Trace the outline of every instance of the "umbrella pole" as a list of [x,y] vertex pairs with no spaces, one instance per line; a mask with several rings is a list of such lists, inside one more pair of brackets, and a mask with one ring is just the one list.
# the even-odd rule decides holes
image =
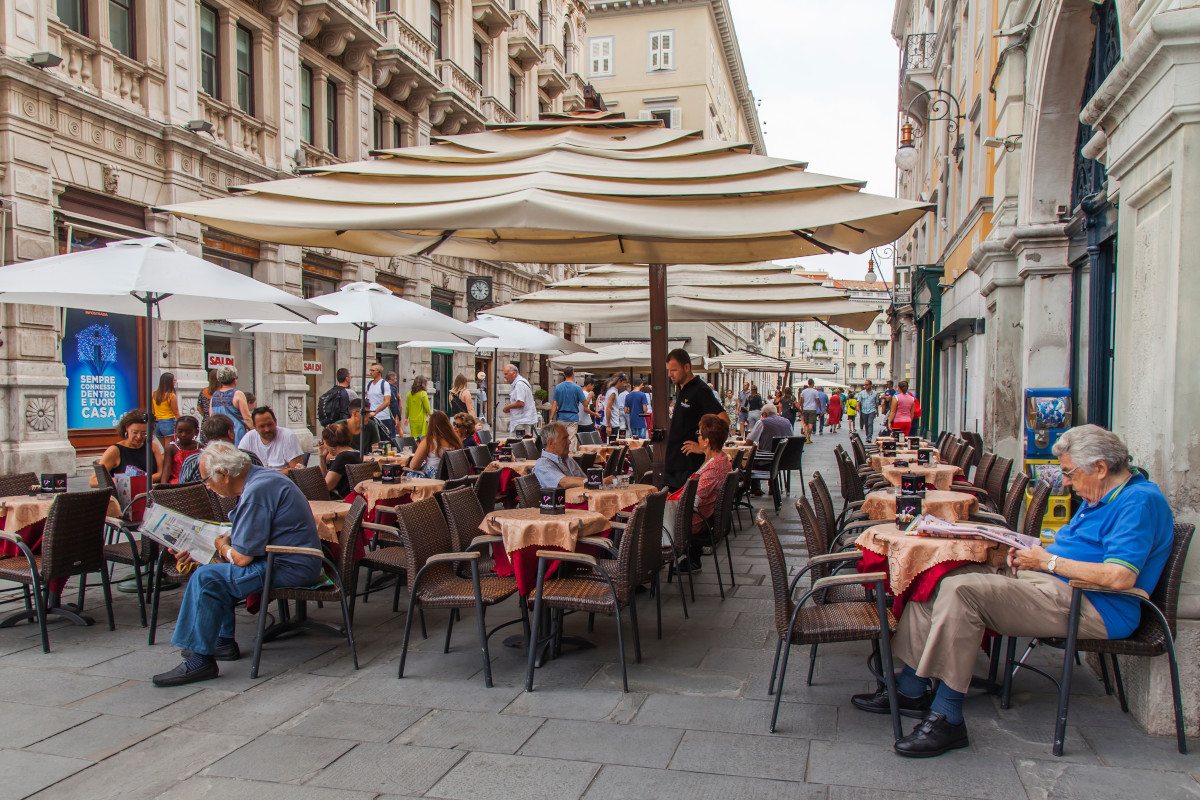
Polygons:
[[365,431],[368,420],[367,412],[368,410],[367,391],[369,384],[367,369],[367,342],[368,334],[367,327],[363,324],[359,324],[361,335],[361,344],[362,352],[361,356],[363,379],[363,390],[360,401],[360,434],[359,451],[365,456]]
[[649,264],[650,328],[651,366],[652,381],[654,388],[652,402],[655,428],[649,433],[653,445],[653,466],[656,486],[662,488],[664,481],[666,446],[666,429],[668,425],[669,391],[666,363],[668,348],[667,272],[665,263]]
[[145,446],[146,450],[147,490],[153,487],[155,472],[154,444],[156,423],[153,412],[153,400],[154,388],[153,373],[155,338],[155,333],[153,315],[153,308],[157,300],[153,293],[147,292],[144,298],[145,308],[145,350],[144,363],[146,378],[146,414],[147,434]]

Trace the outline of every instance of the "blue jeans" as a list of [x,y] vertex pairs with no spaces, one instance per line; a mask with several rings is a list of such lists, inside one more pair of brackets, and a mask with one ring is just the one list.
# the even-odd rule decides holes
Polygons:
[[165,438],[173,436],[175,432],[176,422],[176,418],[160,419],[155,422],[154,436]]
[[865,435],[868,442],[874,437],[874,427],[876,416],[876,412],[864,412],[859,415],[861,428]]
[[638,438],[647,438],[647,427],[634,427],[630,429],[630,436]]
[[385,430],[388,434],[389,438],[393,438],[397,435],[396,420],[390,417],[386,419],[375,419]]
[[[248,566],[240,567],[227,563],[200,565],[187,583],[171,643],[182,649],[205,655],[214,654],[218,637],[233,638],[235,631],[235,605],[250,595],[262,592],[265,578],[266,557],[257,559]],[[304,568],[276,560],[272,576],[274,586],[311,586],[319,577],[319,569]]]

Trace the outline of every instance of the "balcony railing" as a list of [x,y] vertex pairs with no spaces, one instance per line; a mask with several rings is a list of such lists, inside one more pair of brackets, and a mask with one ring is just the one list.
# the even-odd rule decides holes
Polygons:
[[910,34],[906,37],[901,72],[901,80],[910,72],[917,71],[930,71],[933,67],[936,53],[935,46],[937,33],[924,33],[920,34]]
[[430,74],[434,73],[434,47],[431,41],[398,13],[394,12],[379,14],[378,21],[387,39],[387,46],[398,48],[403,53],[415,64],[423,68]]

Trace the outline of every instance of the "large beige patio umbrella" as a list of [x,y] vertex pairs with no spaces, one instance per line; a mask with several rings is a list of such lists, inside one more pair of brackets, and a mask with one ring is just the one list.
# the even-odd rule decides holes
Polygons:
[[[381,256],[437,253],[450,256],[520,262],[649,264],[651,342],[655,352],[654,380],[664,386],[667,325],[666,263],[738,263],[843,251],[861,252],[896,239],[927,211],[926,205],[863,193],[861,182],[806,172],[802,162],[754,155],[749,145],[704,139],[700,132],[663,128],[658,120],[589,119],[576,121],[554,120],[497,126],[485,132],[436,139],[429,145],[381,152],[376,160],[314,168],[308,176],[253,185],[230,197],[169,206],[164,210],[234,233],[280,243],[336,248]],[[667,392],[655,392],[656,419],[667,419]]]

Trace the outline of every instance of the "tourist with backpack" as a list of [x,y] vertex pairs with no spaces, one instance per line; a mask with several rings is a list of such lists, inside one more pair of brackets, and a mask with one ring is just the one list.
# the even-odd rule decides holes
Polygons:
[[251,410],[245,394],[237,389],[238,375],[236,368],[232,366],[224,366],[217,370],[217,382],[220,388],[213,394],[210,404],[210,413],[226,415],[233,421],[235,433],[235,441],[240,442],[247,430],[253,428],[251,420]]
[[350,416],[350,402],[358,396],[353,394],[350,388],[351,377],[350,372],[347,368],[339,368],[336,373],[337,383],[322,395],[317,401],[317,414],[318,422],[324,427],[345,419]]
[[391,406],[391,401],[395,393],[391,383],[385,380],[382,365],[377,362],[370,366],[369,370],[370,378],[366,393],[366,414],[369,419],[374,419],[387,431],[389,438],[396,434],[396,420],[392,417]]

